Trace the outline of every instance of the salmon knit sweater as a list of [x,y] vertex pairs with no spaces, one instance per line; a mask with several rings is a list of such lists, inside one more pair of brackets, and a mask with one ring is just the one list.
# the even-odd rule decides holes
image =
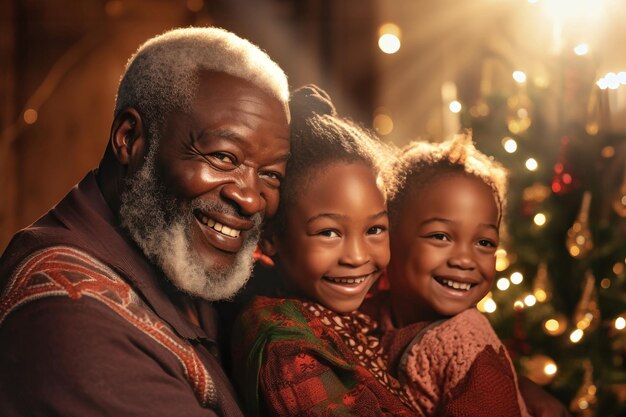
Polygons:
[[471,308],[449,319],[432,323],[418,333],[397,359],[399,379],[409,391],[414,406],[423,416],[474,417],[530,417],[520,393],[516,375],[511,360],[487,319],[476,308]]

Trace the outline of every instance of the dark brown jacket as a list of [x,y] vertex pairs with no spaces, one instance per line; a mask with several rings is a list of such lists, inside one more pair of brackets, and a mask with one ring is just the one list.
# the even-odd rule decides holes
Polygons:
[[209,303],[198,303],[201,326],[196,326],[186,319],[173,301],[180,295],[168,286],[167,281],[126,236],[103,198],[92,172],[49,212],[31,226],[16,234],[0,259],[0,416],[242,416],[231,385],[221,368],[217,355],[215,311]]

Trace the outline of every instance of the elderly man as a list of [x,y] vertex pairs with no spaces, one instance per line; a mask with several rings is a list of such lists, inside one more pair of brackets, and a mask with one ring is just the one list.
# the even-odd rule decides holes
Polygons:
[[98,169],[89,173],[64,199],[33,225],[17,233],[0,259],[0,416],[74,415],[79,416],[241,416],[232,388],[220,365],[216,342],[215,316],[209,301],[231,298],[248,279],[261,220],[276,211],[280,184],[289,152],[287,79],[281,69],[259,48],[227,31],[214,28],[190,28],[171,31],[147,41],[130,60],[119,87],[108,146]]

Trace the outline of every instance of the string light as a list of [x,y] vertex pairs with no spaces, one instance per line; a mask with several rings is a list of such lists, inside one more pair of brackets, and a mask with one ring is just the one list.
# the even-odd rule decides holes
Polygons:
[[523,301],[526,306],[531,307],[535,305],[537,300],[536,299],[534,295],[530,294],[526,296],[525,296]]
[[620,316],[616,318],[614,323],[615,329],[620,330],[622,330],[626,328],[626,320],[624,317]]
[[574,48],[574,53],[579,56],[583,56],[587,54],[589,52],[589,48],[588,44],[584,43],[581,43]]
[[513,72],[512,76],[515,81],[520,84],[525,83],[527,78],[525,73],[522,71],[517,70]]
[[492,297],[492,292],[490,292],[477,303],[477,309],[482,312],[487,313],[491,313],[495,312],[497,308],[497,304],[495,302]]
[[393,131],[394,127],[393,119],[385,107],[378,107],[374,112],[374,117],[372,123],[373,127],[379,135],[388,135]]
[[533,220],[536,225],[541,227],[541,226],[545,225],[545,224],[547,220],[545,214],[541,213],[537,213],[534,217]]
[[555,363],[549,363],[545,365],[544,369],[544,373],[547,375],[551,376],[555,375],[558,369]]
[[25,109],[23,116],[24,122],[30,125],[34,124],[36,122],[38,118],[38,112],[35,110],[30,108],[26,110]]
[[510,282],[506,277],[502,277],[497,280],[496,285],[499,290],[503,291],[507,290],[510,286]]
[[534,171],[537,170],[538,166],[538,162],[533,158],[530,158],[526,160],[525,164],[526,168],[530,171]]
[[449,108],[452,113],[459,113],[462,109],[462,105],[459,101],[455,100],[449,104]]
[[571,342],[576,343],[580,342],[584,334],[583,330],[579,329],[575,329],[570,335],[570,337],[569,337]]
[[517,148],[517,143],[514,139],[509,137],[505,137],[502,141],[503,148],[504,148],[506,152],[511,153],[512,153],[516,152]]
[[565,316],[561,314],[555,316],[544,321],[543,325],[543,329],[545,333],[551,336],[559,336],[565,332],[567,328],[567,320]]
[[513,272],[510,277],[510,280],[513,284],[518,285],[523,281],[523,275],[519,272]]
[[401,46],[400,35],[400,28],[395,24],[391,23],[387,23],[382,25],[379,29],[379,36],[378,45],[382,52],[389,54],[393,54],[399,51]]
[[510,263],[510,262],[507,251],[503,248],[498,248],[495,253],[496,259],[496,271],[501,272],[505,270],[509,267]]

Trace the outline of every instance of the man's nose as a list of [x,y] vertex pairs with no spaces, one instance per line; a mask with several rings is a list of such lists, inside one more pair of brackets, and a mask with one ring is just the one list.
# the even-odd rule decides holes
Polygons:
[[235,180],[224,185],[221,191],[221,196],[235,205],[241,215],[250,216],[264,212],[266,206],[266,202],[260,190],[260,180],[257,175],[256,170],[249,167],[244,167],[240,170],[240,174]]

